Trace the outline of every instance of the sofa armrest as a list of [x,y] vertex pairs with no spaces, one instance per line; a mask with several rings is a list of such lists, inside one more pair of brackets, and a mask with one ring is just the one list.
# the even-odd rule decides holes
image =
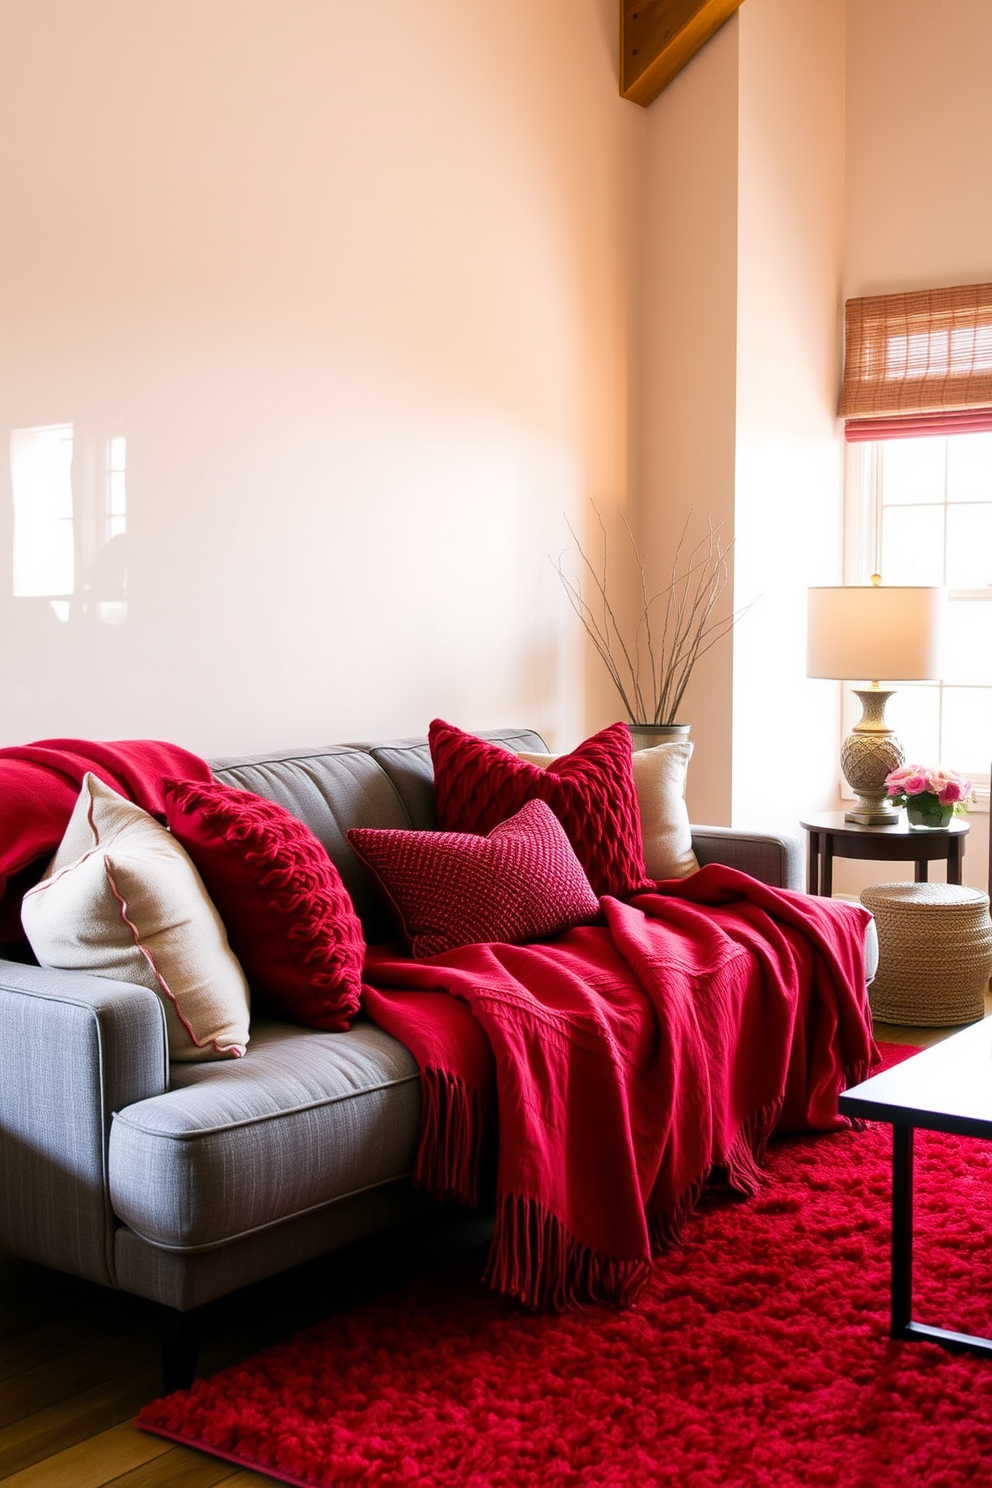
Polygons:
[[107,1152],[112,1111],[168,1089],[168,1058],[164,1013],[158,997],[148,989],[127,983],[0,960],[0,1242],[20,1256],[112,1286],[116,1284],[112,1257],[114,1220],[108,1197]]
[[701,867],[709,863],[718,863],[738,869],[771,886],[801,891],[805,888],[802,846],[798,838],[788,835],[769,834],[716,826],[693,826],[691,826],[693,849]]

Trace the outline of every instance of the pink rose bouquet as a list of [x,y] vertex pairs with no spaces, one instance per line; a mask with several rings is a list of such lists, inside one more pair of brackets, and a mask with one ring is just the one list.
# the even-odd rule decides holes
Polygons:
[[971,781],[952,771],[914,764],[904,766],[890,773],[885,781],[888,798],[894,806],[908,806],[911,802],[924,808],[950,807],[955,815],[966,814],[969,804],[975,800],[975,792]]

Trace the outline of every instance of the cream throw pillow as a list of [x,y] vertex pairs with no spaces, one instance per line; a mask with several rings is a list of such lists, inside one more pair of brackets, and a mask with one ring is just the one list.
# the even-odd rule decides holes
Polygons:
[[25,933],[41,965],[133,982],[151,988],[164,1004],[170,1057],[183,1062],[243,1056],[249,1036],[249,991],[241,968],[229,947],[224,926],[184,848],[154,818],[88,772],[60,846],[41,881],[25,895],[21,911]]
[[[690,825],[684,795],[687,770],[694,744],[685,739],[676,739],[633,753],[633,772],[640,813],[644,854],[648,877],[655,880],[686,877],[697,870],[699,866],[693,851]],[[520,757],[544,768],[558,756],[550,754],[521,753]]]

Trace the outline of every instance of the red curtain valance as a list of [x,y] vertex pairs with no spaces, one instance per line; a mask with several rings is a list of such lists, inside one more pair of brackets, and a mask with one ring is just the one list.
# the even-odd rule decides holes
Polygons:
[[902,438],[914,438],[955,433],[992,432],[992,407],[940,412],[938,413],[896,416],[881,418],[847,419],[845,427],[845,438],[849,442]]

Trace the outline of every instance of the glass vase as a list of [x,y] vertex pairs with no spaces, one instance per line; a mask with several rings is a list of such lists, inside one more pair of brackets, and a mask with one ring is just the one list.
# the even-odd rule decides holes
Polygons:
[[925,792],[907,802],[907,820],[910,828],[927,830],[944,829],[949,825],[953,814],[953,805],[942,805],[936,795]]

